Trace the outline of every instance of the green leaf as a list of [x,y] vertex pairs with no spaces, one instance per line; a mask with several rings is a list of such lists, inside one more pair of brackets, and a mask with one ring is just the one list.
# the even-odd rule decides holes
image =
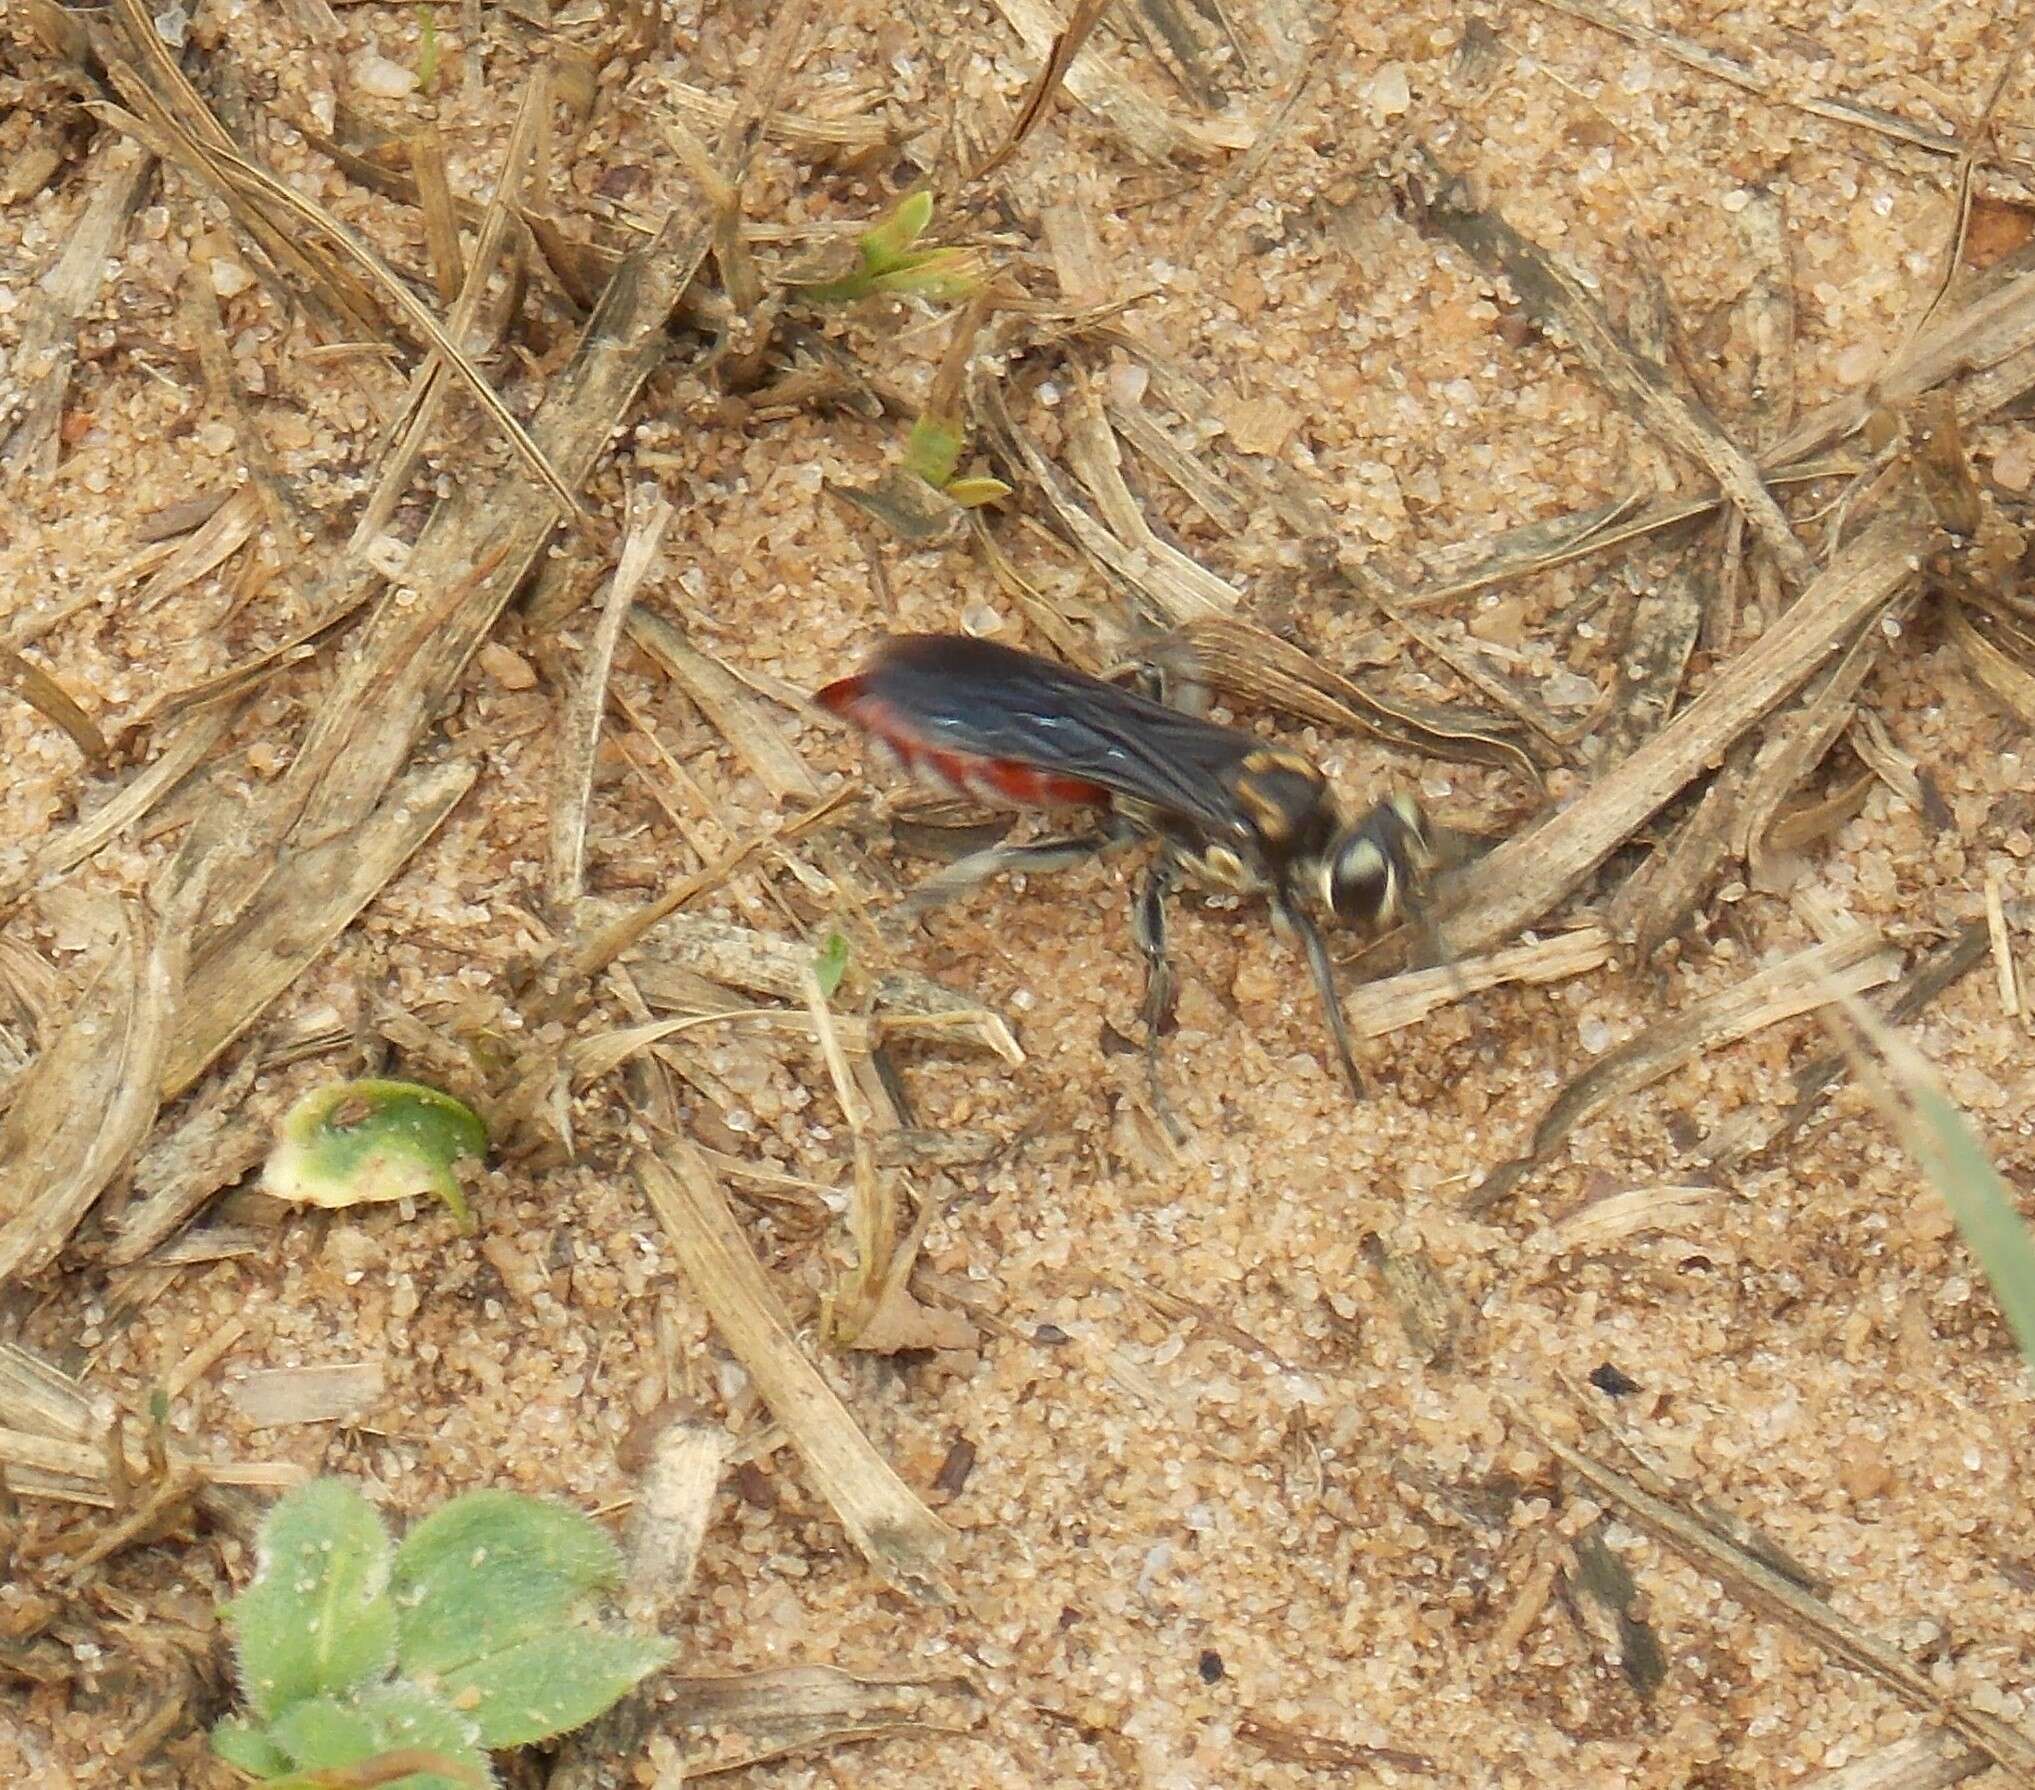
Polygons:
[[439,1676],[573,1623],[589,1594],[620,1580],[620,1555],[605,1531],[584,1515],[554,1501],[498,1490],[481,1490],[453,1500],[411,1529],[396,1556],[391,1583],[399,1621],[399,1656],[405,1673]]
[[347,1701],[330,1697],[302,1699],[283,1711],[272,1724],[271,1734],[298,1770],[328,1769],[358,1764],[383,1750],[371,1718]]
[[929,225],[933,211],[933,199],[930,190],[921,189],[908,195],[888,217],[861,237],[859,245],[864,266],[870,274],[880,274],[898,265],[912,244]]
[[974,250],[958,246],[913,253],[871,279],[870,286],[873,291],[895,294],[913,294],[932,300],[957,302],[972,296],[982,287],[986,271],[981,257]]
[[1000,479],[987,475],[952,479],[945,488],[945,493],[952,502],[963,508],[981,507],[1010,495],[1013,488]]
[[2035,1370],[2035,1234],[2019,1215],[2008,1190],[1959,1108],[1937,1088],[1924,1085],[1908,1089],[1920,1121],[1915,1142],[1925,1171],[1948,1204],[1963,1236],[1985,1272],[2026,1362]]
[[907,441],[904,463],[906,469],[937,489],[945,489],[953,478],[963,445],[963,435],[957,420],[925,414],[914,423]]
[[484,1750],[479,1746],[477,1725],[434,1690],[401,1680],[373,1687],[352,1699],[315,1699],[295,1704],[278,1718],[272,1731],[298,1771],[311,1772],[362,1766],[383,1758],[398,1762],[403,1754],[428,1753],[451,1769],[409,1771],[382,1781],[392,1790],[466,1790],[495,1783]]
[[838,930],[830,930],[815,958],[814,971],[822,993],[830,1001],[838,990],[845,976],[850,958],[850,948],[847,938]]
[[474,1716],[488,1749],[531,1744],[578,1727],[604,1712],[644,1676],[668,1662],[674,1650],[666,1641],[589,1627],[545,1634],[444,1675],[441,1686],[458,1707]]
[[382,1079],[329,1084],[306,1095],[286,1114],[264,1172],[264,1190],[283,1200],[334,1208],[418,1196],[436,1196],[450,1208],[463,1228],[471,1229],[471,1215],[455,1168],[460,1159],[483,1156],[488,1145],[485,1125],[469,1108],[447,1094],[420,1084]]
[[228,1718],[217,1723],[210,1732],[210,1743],[215,1754],[229,1764],[259,1779],[273,1779],[291,1770],[291,1760],[263,1728],[236,1718]]
[[387,1674],[396,1656],[397,1611],[388,1591],[391,1552],[389,1539],[375,1511],[355,1489],[340,1480],[323,1479],[284,1495],[264,1520],[257,1543],[258,1574],[245,1592],[226,1609],[227,1620],[235,1633],[242,1690],[253,1710],[265,1719],[304,1698],[341,1695]]

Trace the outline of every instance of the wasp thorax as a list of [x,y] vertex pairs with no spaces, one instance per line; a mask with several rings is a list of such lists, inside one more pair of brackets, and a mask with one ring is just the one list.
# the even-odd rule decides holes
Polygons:
[[1275,848],[1298,843],[1302,832],[1318,817],[1327,787],[1319,770],[1298,753],[1270,747],[1251,752],[1243,761],[1234,786],[1235,799],[1262,841]]
[[1323,863],[1324,897],[1329,908],[1339,919],[1367,926],[1382,926],[1397,918],[1419,873],[1426,867],[1432,854],[1424,817],[1412,799],[1401,795],[1380,804],[1334,840]]

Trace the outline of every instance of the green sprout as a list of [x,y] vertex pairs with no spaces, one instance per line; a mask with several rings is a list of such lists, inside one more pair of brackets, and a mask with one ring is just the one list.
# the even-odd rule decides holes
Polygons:
[[471,1214],[456,1170],[459,1160],[484,1156],[488,1140],[485,1126],[475,1113],[451,1096],[420,1084],[385,1079],[330,1084],[305,1095],[284,1117],[262,1178],[265,1190],[281,1200],[332,1207],[429,1195],[444,1201],[464,1231],[472,1228]]
[[960,508],[978,508],[1009,495],[1012,488],[1001,480],[987,474],[956,478],[964,438],[957,420],[927,412],[914,424],[906,445],[904,469],[943,493]]
[[846,275],[831,280],[801,283],[799,289],[809,298],[822,303],[850,303],[880,294],[921,296],[930,300],[954,302],[969,298],[982,288],[985,270],[981,257],[974,250],[958,247],[919,249],[913,246],[931,222],[933,203],[931,193],[922,189],[909,195],[882,221],[859,238],[860,266]]
[[838,990],[845,976],[850,961],[850,947],[847,938],[837,928],[829,932],[815,957],[814,970],[822,994],[830,1001]]
[[433,10],[429,5],[421,5],[417,8],[420,30],[420,53],[416,72],[421,92],[429,94],[434,91],[439,71],[439,43]]
[[547,1500],[489,1489],[465,1494],[414,1525],[398,1548],[363,1495],[342,1480],[324,1479],[287,1494],[269,1513],[259,1536],[257,1577],[223,1614],[234,1635],[240,1689],[251,1716],[223,1720],[211,1731],[214,1751],[252,1778],[292,1790],[339,1782],[414,1790],[485,1790],[496,1783],[487,1754],[552,1738],[591,1721],[672,1656],[667,1642],[603,1626],[595,1611],[622,1576],[613,1541],[589,1517]]

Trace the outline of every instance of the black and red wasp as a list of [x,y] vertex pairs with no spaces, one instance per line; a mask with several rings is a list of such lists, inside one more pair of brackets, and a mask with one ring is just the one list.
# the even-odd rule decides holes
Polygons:
[[1102,808],[1101,825],[1081,835],[981,849],[922,883],[911,904],[920,908],[1002,872],[1057,870],[1144,837],[1161,847],[1135,901],[1134,929],[1148,968],[1143,1012],[1149,1061],[1172,1001],[1172,975],[1166,948],[1165,900],[1176,881],[1268,900],[1275,920],[1301,942],[1344,1070],[1355,1094],[1363,1095],[1328,954],[1307,903],[1344,922],[1377,930],[1400,916],[1417,878],[1435,862],[1427,824],[1410,798],[1394,797],[1351,819],[1318,768],[1292,750],[1044,658],[966,635],[909,635],[885,639],[863,669],[816,692],[817,703],[854,724],[922,781],[944,792],[998,805]]

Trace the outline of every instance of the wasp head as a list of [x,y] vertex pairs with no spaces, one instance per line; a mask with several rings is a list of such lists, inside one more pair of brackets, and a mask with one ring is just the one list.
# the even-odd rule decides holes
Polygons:
[[1368,927],[1386,926],[1402,913],[1414,883],[1434,862],[1433,844],[1424,815],[1413,799],[1400,794],[1381,803],[1334,838],[1322,858],[1322,896],[1327,906],[1339,919]]

